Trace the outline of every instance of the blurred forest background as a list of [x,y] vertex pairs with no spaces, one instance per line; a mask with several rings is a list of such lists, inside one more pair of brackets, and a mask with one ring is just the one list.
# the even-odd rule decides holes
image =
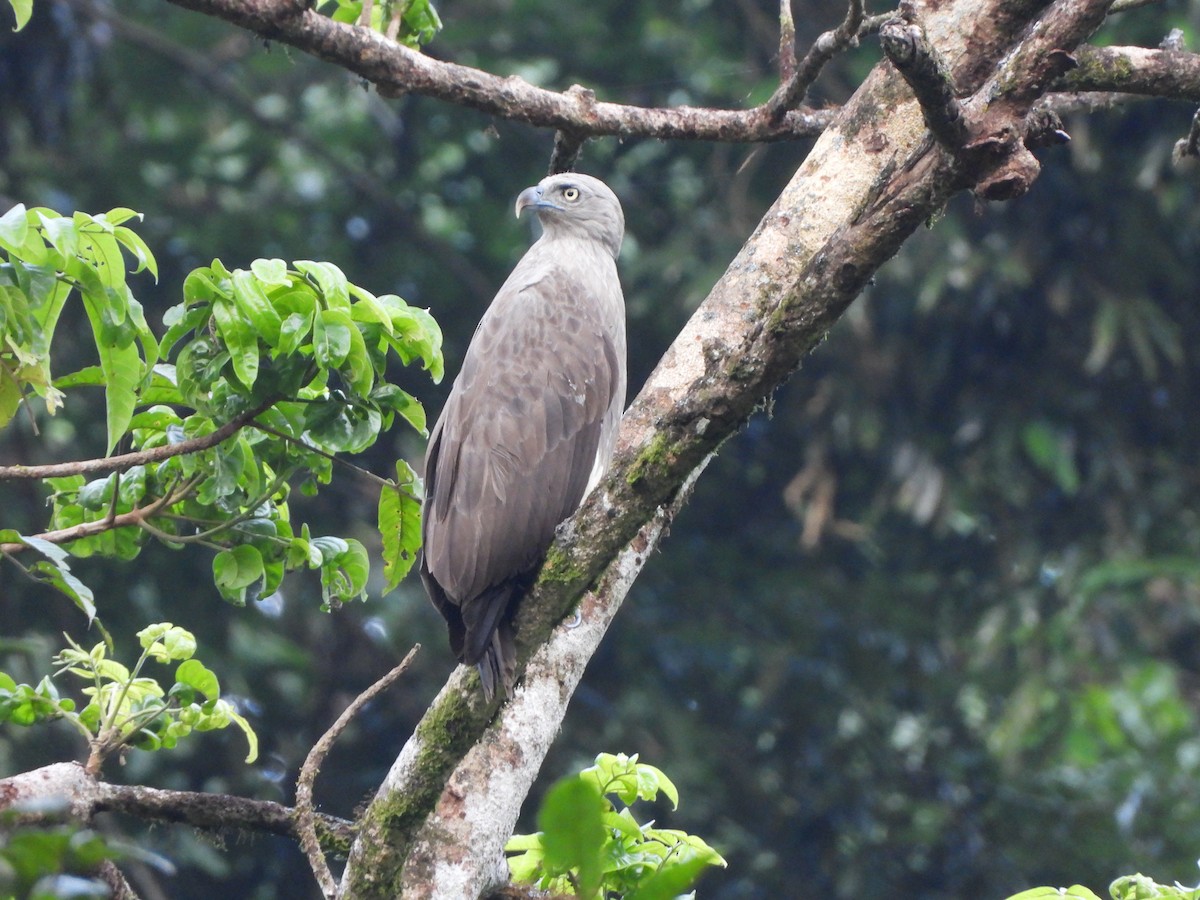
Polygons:
[[[1195,110],[1178,104],[1138,102],[1066,121],[1072,144],[1042,152],[1045,170],[1026,199],[982,208],[963,196],[900,252],[772,404],[722,449],[595,657],[544,771],[543,783],[583,766],[599,751],[638,753],[676,780],[683,804],[658,822],[702,835],[730,861],[700,884],[703,899],[826,897],[999,898],[1035,883],[1104,885],[1128,870],[1192,884],[1200,877],[1200,173],[1172,167],[1169,154]],[[545,174],[553,136],[417,97],[384,100],[338,70],[158,0],[39,0],[25,32],[0,31],[0,193],[9,201],[96,212],[127,205],[146,214],[140,229],[159,258],[161,281],[133,280],[152,325],[178,298],[185,273],[217,256],[232,268],[262,256],[334,261],[358,284],[430,308],[445,330],[447,371],[454,374],[478,317],[531,236],[512,216],[513,197]],[[348,817],[373,790],[452,665],[441,622],[413,577],[393,593],[322,614],[317,583],[291,575],[279,593],[244,610],[223,603],[212,585],[210,552],[150,546],[132,567],[90,558],[74,564],[119,643],[150,621],[170,620],[196,632],[205,660],[256,726],[264,755],[249,767],[236,732],[200,736],[171,754],[133,754],[107,777],[161,786],[241,793],[288,802],[302,757],[346,703],[420,640],[425,646],[409,676],[355,722],[324,766],[316,797],[323,810]],[[592,0],[442,0],[443,30],[426,52],[561,90],[576,81],[620,102],[744,107],[764,100],[776,83],[777,8],[771,0]],[[620,264],[629,306],[631,396],[809,150],[809,142],[748,146],[604,140],[588,144],[580,167],[610,183],[624,201],[629,233]],[[216,844],[185,829],[110,822],[178,865],[178,876],[155,875],[163,897],[265,900],[318,896],[297,848],[282,838]],[[22,680],[40,678],[65,631],[88,646],[97,639],[72,603],[0,566],[0,667]],[[103,455],[103,406],[81,393],[35,437],[23,415],[0,435],[0,463],[41,462]],[[1175,0],[1111,17],[1099,42],[1156,44],[1174,26],[1200,46],[1200,0]],[[375,486],[338,473],[343,489],[303,502],[325,528],[374,545]],[[78,744],[65,730],[0,734],[0,776],[77,754]],[[873,40],[825,70],[815,100],[842,102],[880,56]],[[34,534],[47,518],[35,485],[0,485],[4,525]],[[400,427],[359,462],[385,476],[397,455],[419,464],[424,446]],[[842,3],[795,2],[801,45],[842,19]],[[448,386],[399,368],[392,377],[437,413]],[[91,347],[80,315],[78,354]]]

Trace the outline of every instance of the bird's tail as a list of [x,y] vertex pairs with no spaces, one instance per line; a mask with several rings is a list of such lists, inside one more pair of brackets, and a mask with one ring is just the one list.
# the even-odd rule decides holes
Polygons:
[[477,664],[485,699],[488,703],[493,699],[497,683],[502,684],[507,698],[512,699],[515,676],[515,649],[511,627],[507,621],[502,621],[493,633],[490,641]]

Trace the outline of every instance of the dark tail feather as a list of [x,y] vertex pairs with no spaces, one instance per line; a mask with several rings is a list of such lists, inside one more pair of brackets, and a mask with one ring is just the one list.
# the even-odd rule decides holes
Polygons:
[[494,632],[477,665],[481,680],[485,700],[490,703],[494,696],[497,683],[502,684],[507,698],[512,699],[515,676],[515,650],[511,628],[506,621],[502,621]]

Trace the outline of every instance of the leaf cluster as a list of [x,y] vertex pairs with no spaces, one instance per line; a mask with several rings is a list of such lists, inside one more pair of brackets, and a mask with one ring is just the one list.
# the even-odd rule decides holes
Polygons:
[[[257,759],[257,735],[232,703],[222,698],[217,676],[195,657],[197,645],[192,633],[169,622],[152,624],[137,633],[143,651],[131,669],[111,656],[109,644],[99,642],[88,651],[67,636],[68,647],[56,654],[57,675],[68,673],[88,682],[81,692],[89,701],[79,710],[71,698],[62,698],[50,677],[43,678],[36,687],[15,682],[9,675],[0,671],[0,721],[26,726],[63,718],[81,734],[90,746],[88,769],[95,773],[109,756],[130,747],[150,751],[172,748],[192,731],[211,731],[235,725],[243,731],[249,744],[247,764]],[[177,663],[170,688],[141,672],[149,660],[165,665]]]
[[90,876],[100,863],[123,855],[122,848],[113,844],[103,835],[92,829],[69,823],[40,827],[20,826],[18,821],[23,809],[16,808],[6,811],[0,819],[0,896],[7,898],[31,898],[39,900],[101,900],[112,895],[104,881]]
[[[102,385],[106,395],[109,452],[125,438],[136,453],[171,451],[172,446],[207,438],[233,421],[247,424],[226,439],[188,453],[179,452],[90,480],[82,474],[45,479],[52,491],[50,529],[65,535],[71,555],[134,559],[150,536],[175,547],[198,543],[214,549],[213,580],[222,597],[238,605],[275,591],[287,571],[306,568],[320,572],[324,607],[363,596],[370,567],[366,549],[353,538],[312,537],[306,524],[293,525],[288,501],[293,478],[309,495],[330,481],[336,453],[362,453],[399,417],[425,435],[425,410],[411,394],[384,379],[390,357],[421,365],[436,381],[442,377],[441,331],[428,313],[393,295],[374,296],[328,262],[261,259],[232,272],[219,261],[193,271],[183,282],[183,300],[163,316],[167,331],[159,343],[125,282],[121,247],[136,256],[139,268],[157,272],[153,256],[140,237],[123,223],[137,214],[125,209],[63,217],[45,209],[16,206],[0,222],[0,390],[0,426],[11,420],[22,400],[39,395],[52,415],[62,407],[67,389]],[[392,587],[409,571],[419,540],[419,479],[402,463],[395,482],[380,479],[379,519],[388,582]],[[64,305],[77,290],[91,320],[100,363],[54,379],[50,369],[50,342]],[[91,617],[96,614],[92,594],[71,573],[64,554],[47,541],[7,532],[3,543],[28,546],[44,557],[25,571],[65,593]]]
[[[1178,883],[1171,885],[1158,884],[1154,879],[1140,874],[1120,876],[1109,885],[1109,894],[1112,900],[1200,900],[1200,888],[1190,888]],[[1071,900],[1102,900],[1098,895],[1085,886],[1075,885],[1067,888],[1039,887],[1030,889],[1011,896],[1006,900],[1050,900],[1054,898],[1067,898]]]
[[417,49],[430,42],[443,25],[432,3],[427,0],[345,0],[333,0],[325,5],[332,18],[339,22],[364,24],[413,49]]
[[28,390],[43,398],[51,415],[62,405],[62,393],[53,382],[50,366],[50,346],[66,301],[76,291],[87,313],[100,362],[98,382],[104,384],[107,408],[107,448],[110,453],[128,426],[138,394],[158,358],[159,347],[125,279],[124,250],[137,258],[137,271],[148,270],[157,277],[156,261],[143,240],[123,223],[139,215],[122,207],[95,216],[78,211],[68,218],[46,208],[31,208],[19,203],[0,217],[0,426],[8,424]]
[[[594,765],[551,786],[538,813],[539,832],[531,835],[515,835],[505,847],[514,881],[535,884],[538,888],[588,898],[622,897],[626,900],[671,900],[690,888],[706,867],[726,865],[724,859],[700,838],[678,830],[655,828],[653,822],[639,824],[629,807],[638,800],[653,802],[661,795],[676,808],[679,794],[669,778],[656,767],[638,762],[638,755],[602,753],[596,757]],[[619,811],[610,797],[621,803]]]

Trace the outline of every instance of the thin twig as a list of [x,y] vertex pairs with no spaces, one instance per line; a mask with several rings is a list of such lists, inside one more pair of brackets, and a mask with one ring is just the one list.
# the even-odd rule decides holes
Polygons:
[[1131,10],[1160,2],[1160,0],[1116,0],[1109,9],[1109,14],[1117,13]]
[[[60,544],[98,534],[118,528],[143,525],[145,520],[152,517],[164,508],[184,500],[199,478],[193,478],[182,491],[168,493],[146,506],[100,520],[85,522],[67,528],[41,533],[33,537],[55,544]],[[28,549],[28,544],[14,542],[0,544],[0,552],[7,555]]]
[[846,17],[836,29],[821,34],[800,62],[789,79],[780,85],[765,105],[769,121],[778,122],[789,112],[798,107],[825,65],[833,56],[857,43],[860,29],[864,21],[863,0],[849,0]]
[[110,860],[105,860],[98,866],[97,873],[101,879],[109,889],[109,900],[139,900],[138,896],[115,863]]
[[791,4],[791,0],[780,0],[779,57],[780,84],[784,84],[792,79],[796,71],[796,42],[795,27]]
[[296,787],[295,820],[299,841],[325,897],[332,899],[337,895],[337,884],[326,862],[316,832],[313,804],[313,784],[323,762],[333,744],[351,721],[365,705],[397,681],[406,671],[421,645],[416,644],[398,665],[356,697],[310,750],[300,771]]
[[248,502],[245,509],[236,516],[228,520],[212,524],[205,530],[189,535],[175,535],[150,525],[144,519],[138,524],[145,530],[161,540],[171,543],[202,543],[214,535],[224,531],[235,530],[238,525],[256,515],[259,507],[277,493],[286,482],[286,476],[280,475],[275,478],[270,487]]
[[0,466],[0,481],[19,479],[40,479],[81,474],[87,475],[115,471],[122,471],[137,465],[159,462],[180,455],[197,452],[213,447],[230,437],[275,403],[277,398],[266,402],[237,416],[209,434],[144,450],[111,457],[36,466]]
[[260,422],[255,421],[248,424],[258,430],[290,443],[307,451],[323,457],[352,471],[381,487],[396,487],[392,482],[326,451],[307,443],[300,439]]

